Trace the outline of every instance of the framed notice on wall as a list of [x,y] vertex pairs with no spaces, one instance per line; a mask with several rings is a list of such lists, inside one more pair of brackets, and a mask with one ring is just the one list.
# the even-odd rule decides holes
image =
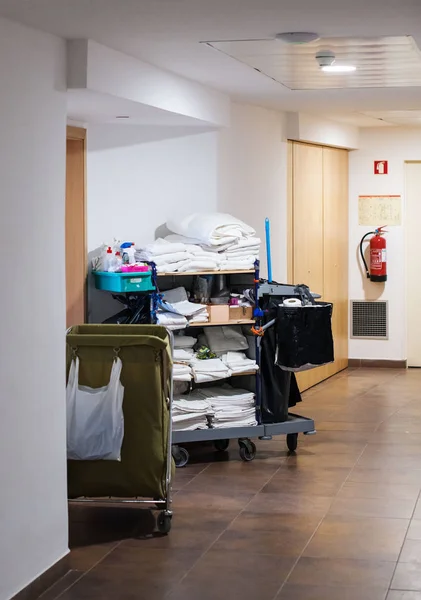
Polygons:
[[358,217],[358,221],[359,225],[370,226],[380,226],[384,225],[393,226],[399,226],[402,222],[401,196],[397,195],[367,196],[363,195],[359,196]]

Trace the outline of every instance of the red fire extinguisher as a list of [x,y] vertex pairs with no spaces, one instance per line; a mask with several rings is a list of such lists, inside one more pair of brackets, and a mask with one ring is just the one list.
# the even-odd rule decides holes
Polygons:
[[[374,232],[369,232],[362,237],[360,244],[360,253],[366,272],[367,277],[373,282],[386,282],[387,277],[386,239],[382,236],[387,232],[383,231],[385,226],[377,228]],[[370,269],[369,271],[367,265],[363,251],[363,245],[365,238],[370,235],[374,235],[370,240]]]

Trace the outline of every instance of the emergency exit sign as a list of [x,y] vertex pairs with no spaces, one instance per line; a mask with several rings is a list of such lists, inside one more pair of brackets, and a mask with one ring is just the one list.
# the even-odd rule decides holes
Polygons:
[[388,161],[382,160],[384,161],[374,161],[374,174],[377,175],[387,175],[388,173]]

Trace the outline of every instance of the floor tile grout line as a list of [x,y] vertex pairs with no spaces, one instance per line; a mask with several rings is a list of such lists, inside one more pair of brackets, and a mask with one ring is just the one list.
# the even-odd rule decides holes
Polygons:
[[[220,539],[222,536],[231,526],[246,509],[253,500],[273,478],[282,467],[278,467],[273,474],[262,486],[250,499],[246,504],[238,513],[227,525],[224,530],[220,532],[216,539],[208,546],[194,563],[191,567],[174,585],[180,585],[196,566],[205,556]],[[169,597],[173,590],[170,590],[164,597]],[[282,459],[283,461],[286,459]]]
[[87,570],[82,573],[80,577],[54,598],[54,600],[57,600],[78,583],[88,574],[95,568],[107,557],[122,544],[124,540],[121,540],[106,553]]
[[332,498],[332,500],[329,506],[317,525],[313,533],[307,542],[291,568],[283,582],[278,590],[272,600],[276,600],[281,593],[288,581],[299,561],[303,556],[307,548],[315,536],[319,529],[329,512],[334,502],[337,498],[339,494],[349,479],[355,467],[362,455],[366,448],[368,444],[365,444],[354,464],[351,468],[347,476],[339,488],[336,494]]
[[[402,546],[397,559],[396,562],[389,585],[388,592],[393,588],[389,587],[391,586],[393,582],[399,562],[400,558],[402,554],[403,548],[407,539],[407,536],[413,519],[417,508],[417,506],[421,496],[421,490],[420,490],[410,519],[409,518],[409,522],[402,545]],[[401,591],[405,591],[407,590],[403,590]]]

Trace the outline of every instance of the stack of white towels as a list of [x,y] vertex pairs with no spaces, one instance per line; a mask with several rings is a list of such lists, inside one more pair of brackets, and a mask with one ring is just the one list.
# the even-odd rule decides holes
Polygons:
[[189,336],[177,336],[174,336],[173,372],[173,380],[178,381],[191,382],[192,378],[192,372],[190,364],[194,357],[194,352],[193,347],[198,342],[196,338]]
[[136,247],[135,257],[137,261],[147,261],[156,263],[158,273],[249,270],[253,269],[254,263],[259,255],[261,240],[257,237],[254,229],[243,222],[228,214],[220,213],[195,213],[183,218],[175,218],[167,222],[166,227],[173,233],[164,239],[159,239],[154,242],[143,247]]
[[206,429],[208,426],[208,420],[213,414],[211,404],[201,396],[200,397],[192,393],[190,396],[173,398],[172,417],[173,431],[186,430]]
[[212,426],[215,428],[221,428],[241,426],[257,426],[255,407],[255,397],[253,393],[246,390],[234,388],[228,385],[224,385],[220,387],[201,388],[195,391],[195,397],[207,400],[210,404],[213,415],[212,420]]
[[[205,335],[199,336],[199,340],[192,336],[176,335],[175,339],[173,377],[174,381],[189,381],[193,379],[196,383],[204,383],[226,379],[232,376],[255,372],[259,369],[256,361],[247,357],[244,351],[248,349],[248,341],[242,333],[240,327],[228,326],[208,328]],[[216,353],[217,357],[209,359],[198,359],[193,349],[196,344],[208,346],[212,352]]]

